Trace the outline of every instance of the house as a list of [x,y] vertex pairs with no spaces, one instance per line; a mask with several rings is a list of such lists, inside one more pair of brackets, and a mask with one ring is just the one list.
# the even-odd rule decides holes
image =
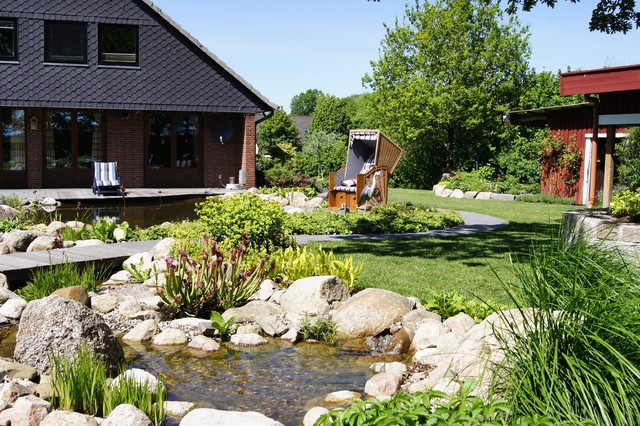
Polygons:
[[311,123],[313,119],[313,116],[292,115],[292,118],[298,132],[298,139],[302,145],[303,144],[309,131]]
[[510,112],[505,117],[505,122],[530,126],[547,127],[553,136],[560,139],[566,146],[573,145],[581,152],[581,164],[578,179],[573,182],[563,181],[556,168],[550,167],[549,159],[544,162],[541,189],[543,193],[559,193],[565,196],[573,196],[576,204],[582,204],[592,207],[596,202],[598,193],[602,193],[603,206],[608,208],[613,190],[615,143],[627,136],[627,129],[631,126],[640,125],[640,64],[563,73],[560,77],[560,92],[561,96],[584,95],[584,102],[576,104]]
[[270,115],[277,107],[173,21],[149,0],[3,0],[0,4],[0,150],[2,161],[0,172],[0,188],[32,188],[89,187],[92,181],[94,161],[117,161],[120,179],[128,187],[219,187],[244,170],[247,185],[255,185],[255,139],[256,115]]

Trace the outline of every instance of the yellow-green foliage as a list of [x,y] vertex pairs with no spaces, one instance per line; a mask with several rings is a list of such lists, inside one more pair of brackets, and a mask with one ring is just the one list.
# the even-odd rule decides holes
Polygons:
[[271,248],[288,246],[291,241],[286,230],[285,223],[287,214],[278,203],[271,201],[266,202],[256,195],[251,193],[246,193],[230,197],[209,197],[203,202],[196,205],[196,211],[200,220],[205,226],[211,238],[222,244],[229,242],[233,244],[238,244],[242,241],[243,235],[247,237],[247,243],[251,248],[262,247]]
[[311,276],[330,275],[334,275],[340,278],[344,285],[352,292],[356,289],[358,278],[363,268],[364,264],[354,266],[353,258],[350,256],[340,259],[336,258],[335,254],[331,251],[325,251],[320,247],[315,251],[311,250],[307,250],[307,247],[299,248],[289,248],[281,249],[272,254],[271,259],[277,265],[270,276],[286,287],[298,279]]
[[610,210],[612,215],[616,217],[628,217],[633,221],[638,221],[640,218],[640,190],[633,191],[625,190],[618,195],[613,197],[610,204]]

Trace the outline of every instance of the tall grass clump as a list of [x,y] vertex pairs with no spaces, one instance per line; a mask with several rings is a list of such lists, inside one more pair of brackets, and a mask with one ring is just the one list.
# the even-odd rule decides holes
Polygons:
[[164,403],[167,398],[166,391],[163,384],[159,380],[156,389],[150,389],[147,383],[140,383],[134,377],[122,375],[117,386],[108,386],[107,381],[107,369],[104,360],[89,350],[85,344],[71,360],[63,354],[52,353],[50,357],[52,389],[52,408],[68,411],[73,411],[100,417],[107,417],[119,404],[131,404],[142,410],[156,426],[162,425],[164,417]]
[[515,267],[519,284],[508,289],[512,299],[524,315],[523,324],[511,326],[499,334],[506,357],[496,373],[496,390],[509,400],[513,415],[548,415],[559,423],[610,425],[636,425],[640,409],[640,276],[636,265],[629,263],[621,252],[613,248],[581,241],[569,244],[560,239],[548,246],[533,248],[528,263]]
[[87,291],[96,291],[98,281],[106,278],[106,269],[98,268],[92,263],[87,264],[83,269],[76,263],[65,262],[58,265],[50,265],[45,268],[35,270],[31,275],[25,287],[15,292],[28,301],[35,300],[46,297],[55,291],[61,288],[78,285],[82,285]]

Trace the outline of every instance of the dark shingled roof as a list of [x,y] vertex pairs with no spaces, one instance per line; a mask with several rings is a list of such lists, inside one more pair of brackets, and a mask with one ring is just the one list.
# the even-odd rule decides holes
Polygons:
[[[0,106],[151,110],[254,113],[278,108],[244,80],[148,0],[3,0],[0,4],[0,17],[18,19],[18,62],[0,62],[0,79],[2,86],[0,93]],[[44,20],[82,21],[87,23],[88,63],[80,65],[48,64],[44,62]],[[98,65],[98,44],[97,35],[99,23],[131,24],[139,26],[139,67],[108,66]]]

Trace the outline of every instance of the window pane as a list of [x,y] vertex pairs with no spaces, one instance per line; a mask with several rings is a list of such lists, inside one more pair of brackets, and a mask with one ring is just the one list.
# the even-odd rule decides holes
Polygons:
[[24,110],[3,110],[0,115],[0,123],[2,135],[3,170],[8,171],[19,171],[25,169],[25,115]]
[[51,22],[45,22],[45,60],[52,62],[75,63],[86,63],[87,42],[86,23],[68,22]]
[[16,20],[2,19],[0,18],[0,59],[16,59]]
[[198,132],[198,116],[178,116],[176,121],[177,139],[177,162],[176,166],[179,168],[186,168],[197,167],[198,154],[197,150]]
[[123,25],[99,24],[99,59],[100,63],[111,64],[121,64],[132,65],[138,63],[138,27],[131,25]]
[[102,157],[102,141],[100,123],[101,117],[100,113],[77,113],[77,120],[78,144],[78,152],[77,167],[80,169],[91,169],[94,161],[101,161]]
[[72,167],[72,134],[71,130],[72,116],[71,112],[47,112],[46,133],[46,147],[47,169],[68,169]]
[[163,115],[152,115],[150,119],[149,128],[148,163],[148,168],[171,168],[171,122],[170,117]]

